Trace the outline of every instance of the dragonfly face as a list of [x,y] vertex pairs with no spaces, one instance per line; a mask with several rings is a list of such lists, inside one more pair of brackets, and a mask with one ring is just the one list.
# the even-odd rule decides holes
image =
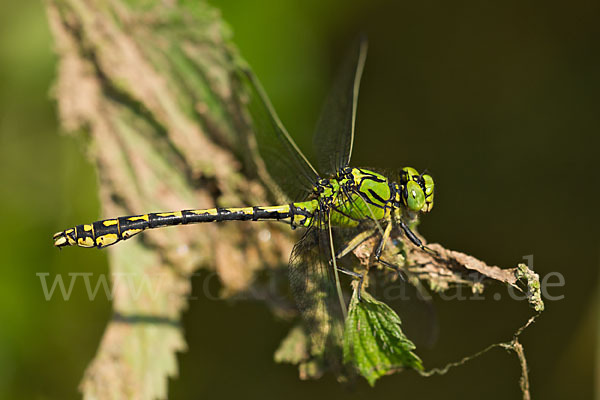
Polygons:
[[400,174],[401,195],[403,204],[410,210],[414,212],[428,212],[433,208],[434,192],[434,183],[432,177],[426,174],[419,174],[414,168],[408,167],[404,167]]

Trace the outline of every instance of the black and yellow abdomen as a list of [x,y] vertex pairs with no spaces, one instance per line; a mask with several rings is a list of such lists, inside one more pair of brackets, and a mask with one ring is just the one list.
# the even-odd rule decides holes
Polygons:
[[308,202],[293,203],[286,205],[259,207],[227,208],[219,208],[177,211],[173,212],[153,213],[109,219],[94,222],[90,224],[78,225],[54,235],[54,246],[59,247],[76,245],[82,247],[92,247],[103,248],[131,237],[147,229],[169,226],[211,222],[234,221],[253,221],[276,220],[290,223],[294,227],[301,226],[305,227],[310,226],[314,213],[318,206],[316,199]]

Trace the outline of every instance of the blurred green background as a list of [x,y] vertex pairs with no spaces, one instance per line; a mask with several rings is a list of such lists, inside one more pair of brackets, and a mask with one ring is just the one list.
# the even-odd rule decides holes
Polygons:
[[[360,97],[353,165],[397,168],[406,165],[429,170],[436,180],[436,206],[419,228],[426,238],[506,268],[533,254],[534,269],[542,275],[558,270],[565,278],[565,286],[549,288],[550,295],[565,295],[562,301],[547,301],[545,314],[522,337],[529,363],[532,394],[537,399],[592,398],[596,380],[599,243],[598,195],[600,106],[600,3],[592,1],[554,2],[455,2],[343,1],[289,0],[285,1],[213,0],[235,32],[235,41],[264,84],[284,123],[303,149],[311,149],[311,131],[339,57],[359,30],[368,33],[370,48]],[[77,385],[97,346],[110,313],[110,304],[101,296],[90,302],[82,285],[75,285],[70,302],[57,297],[45,302],[37,273],[108,272],[106,255],[95,251],[55,251],[49,235],[63,227],[99,218],[95,174],[78,141],[59,135],[55,105],[50,95],[56,63],[42,2],[1,2],[0,7],[0,205],[2,268],[0,283],[0,399],[78,399]],[[290,326],[275,319],[261,303],[230,304],[207,300],[195,286],[199,300],[193,301],[183,319],[190,350],[180,356],[180,378],[171,382],[170,398],[299,398],[427,398],[496,399],[519,398],[517,359],[497,350],[443,376],[424,379],[409,372],[381,379],[373,390],[362,380],[350,391],[336,384],[330,375],[316,382],[299,382],[295,367],[273,363],[272,354]],[[440,338],[432,348],[417,348],[427,367],[441,366],[495,342],[507,340],[529,313],[525,304],[508,300],[504,289],[497,288],[504,300],[462,301],[436,301]]]

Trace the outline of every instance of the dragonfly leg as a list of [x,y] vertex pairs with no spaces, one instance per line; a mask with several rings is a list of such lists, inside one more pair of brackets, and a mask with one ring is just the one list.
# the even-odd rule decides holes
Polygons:
[[355,249],[361,244],[372,236],[376,232],[376,228],[371,230],[367,230],[360,233],[350,240],[344,249],[343,249],[335,256],[337,261],[342,258]]
[[353,271],[351,271],[337,265],[335,261],[339,260],[345,256],[352,251],[366,240],[370,238],[376,231],[375,229],[361,232],[352,239],[348,243],[340,252],[335,255],[335,260],[330,258],[329,263],[331,265],[335,265],[335,268],[340,272],[353,277],[359,280],[358,291],[358,296],[359,302],[362,298],[361,293],[364,279],[364,275]]
[[396,272],[399,277],[404,281],[408,280],[407,279],[405,274],[398,265],[393,264],[387,261],[380,258],[376,260],[386,267],[391,269]]
[[392,228],[392,224],[391,221],[388,221],[382,237],[375,252],[375,260],[385,266],[395,271],[401,279],[406,280],[404,273],[398,266],[391,263],[381,258],[381,255],[390,236]]
[[406,235],[409,240],[418,247],[422,249],[422,250],[435,256],[436,256],[440,255],[435,251],[430,249],[422,243],[422,242],[412,231],[403,221],[399,221],[402,229]]
[[385,247],[385,245],[390,236],[392,228],[392,225],[390,221],[388,221],[382,236],[375,253],[375,257],[378,262],[380,259],[381,254],[383,251]]
[[363,285],[364,279],[364,275],[338,266],[337,269],[340,272],[350,276],[356,279],[358,279],[359,283],[358,284],[358,298],[360,302],[362,299],[361,293]]

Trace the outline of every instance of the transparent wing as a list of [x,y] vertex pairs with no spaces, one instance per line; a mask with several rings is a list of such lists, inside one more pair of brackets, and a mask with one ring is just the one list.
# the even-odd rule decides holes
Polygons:
[[315,130],[313,142],[320,171],[324,174],[332,174],[349,164],[352,152],[359,87],[367,52],[367,38],[361,37],[346,56],[335,78],[333,86],[323,107]]
[[264,161],[268,172],[287,197],[293,201],[304,200],[311,191],[318,178],[318,174],[297,146],[282,124],[256,76],[249,70],[244,70],[242,80],[246,85],[250,93],[248,108],[252,119],[259,152],[261,157]]
[[341,345],[341,339],[343,332],[343,315],[338,298],[333,271],[333,267],[330,263],[330,249],[328,231],[324,226],[324,218],[320,217],[314,226],[308,229],[300,241],[295,245],[290,258],[289,267],[290,284],[297,305],[311,338],[311,355],[322,359],[336,369],[332,363],[340,359],[334,355]]

